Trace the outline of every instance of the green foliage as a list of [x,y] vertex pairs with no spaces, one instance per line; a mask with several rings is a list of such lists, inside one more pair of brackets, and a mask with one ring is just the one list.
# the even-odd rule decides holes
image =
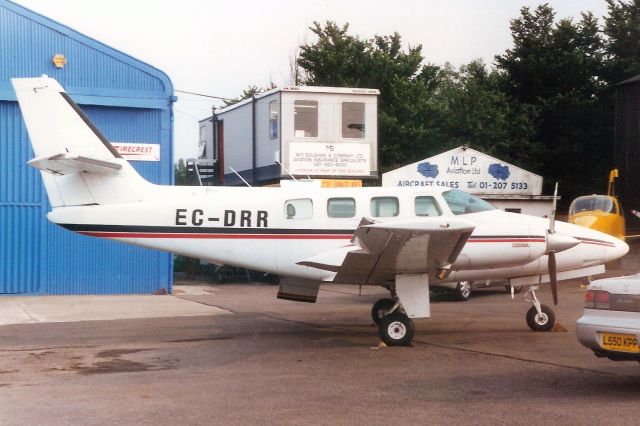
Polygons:
[[378,116],[381,169],[386,170],[402,165],[417,155],[424,155],[436,152],[430,133],[436,125],[437,118],[433,113],[433,106],[429,101],[438,85],[440,74],[439,68],[432,65],[422,65],[421,45],[403,50],[400,35],[396,33],[390,36],[376,36],[372,39],[366,40],[348,34],[348,25],[341,26],[329,21],[323,26],[315,21],[310,29],[317,37],[317,42],[300,47],[298,65],[304,69],[306,78],[302,84],[341,87],[376,88],[381,92],[378,102],[379,118]]
[[323,26],[316,22],[311,30],[317,37],[317,42],[300,47],[299,66],[303,68],[307,77],[305,84],[316,85],[378,88],[381,92],[378,103],[379,117],[380,166],[382,171],[389,170],[460,145],[469,144],[488,153],[498,155],[507,160],[523,165],[537,164],[539,147],[530,137],[535,132],[530,117],[534,111],[518,102],[508,103],[500,83],[502,76],[495,71],[488,71],[483,63],[475,61],[457,71],[448,64],[442,67],[426,63],[420,45],[404,49],[399,33],[388,36],[376,36],[368,41],[348,34],[348,25],[341,26],[329,21]]
[[448,84],[444,85],[439,94],[441,104],[445,106],[447,111],[447,121],[444,127],[448,145],[452,147],[467,144],[483,152],[530,169],[534,169],[540,166],[540,154],[542,147],[534,140],[535,130],[534,122],[535,112],[530,106],[516,101],[510,101],[502,89],[505,76],[494,70],[488,70],[485,64],[478,60],[464,66],[457,72],[452,69],[449,72]]
[[266,92],[275,88],[276,87],[272,82],[270,87],[259,87],[254,85],[250,85],[247,89],[244,89],[242,94],[239,97],[231,99],[223,100],[224,107],[227,107],[233,105],[246,99],[252,98],[254,96],[258,94]]
[[[640,73],[640,0],[607,0],[609,12],[602,28],[591,12],[583,13],[579,19],[557,19],[551,6],[544,4],[534,9],[524,7],[511,23],[513,47],[495,57],[495,67],[489,67],[480,61],[474,61],[457,69],[448,64],[440,66],[429,63],[422,55],[422,46],[404,46],[398,33],[366,39],[349,33],[349,26],[329,21],[324,24],[314,22],[311,29],[316,41],[300,46],[294,75],[302,77],[301,84],[344,87],[377,88],[381,93],[378,102],[379,150],[380,170],[385,171],[464,144],[543,175],[548,186],[559,180],[566,203],[577,195],[600,191],[608,170],[612,167],[613,135],[613,101],[614,85]],[[238,100],[249,97],[264,90],[251,86]]]
[[606,56],[607,79],[609,83],[615,84],[634,76],[640,74],[640,0],[631,0],[630,2],[606,0],[608,6],[609,14],[605,18],[604,33],[607,37],[605,42]]
[[190,185],[191,178],[188,173],[185,162],[181,157],[174,165],[174,171],[175,185],[180,186],[186,186]]
[[[552,185],[554,180],[559,181],[567,200],[586,192],[592,192],[594,187],[600,183],[611,166],[612,150],[611,114],[606,92],[608,88],[604,81],[604,42],[596,20],[591,13],[583,13],[580,22],[575,23],[567,19],[556,22],[553,9],[547,4],[536,7],[535,12],[526,7],[521,9],[521,16],[511,21],[511,28],[514,46],[503,54],[495,57],[498,70],[504,72],[503,87],[509,103],[524,105],[534,113],[535,133],[530,141],[539,146],[539,168],[529,168],[546,177],[547,185]],[[610,147],[603,150],[603,145]]]

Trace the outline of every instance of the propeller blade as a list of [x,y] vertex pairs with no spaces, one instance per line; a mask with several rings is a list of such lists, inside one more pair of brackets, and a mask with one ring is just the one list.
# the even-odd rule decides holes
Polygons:
[[552,206],[552,210],[550,216],[549,233],[554,233],[555,231],[555,220],[556,210],[557,200],[558,182],[556,182],[555,185],[553,200]]
[[550,279],[551,288],[553,299],[554,305],[558,305],[557,284],[557,280],[556,261],[554,252],[550,252],[548,255],[548,267]]

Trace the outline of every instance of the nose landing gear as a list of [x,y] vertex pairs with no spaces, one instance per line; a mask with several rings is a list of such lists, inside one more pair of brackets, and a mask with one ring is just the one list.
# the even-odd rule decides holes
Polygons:
[[536,296],[535,291],[539,288],[536,286],[532,286],[524,296],[525,301],[534,304],[528,311],[526,315],[526,321],[528,326],[534,331],[549,331],[555,326],[555,315],[552,309],[546,305],[540,303]]

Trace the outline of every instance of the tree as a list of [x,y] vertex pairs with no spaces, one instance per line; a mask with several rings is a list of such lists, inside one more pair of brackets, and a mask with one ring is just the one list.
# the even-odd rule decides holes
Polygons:
[[244,89],[242,94],[236,98],[223,100],[224,107],[227,107],[233,105],[246,99],[252,98],[254,96],[258,94],[266,92],[275,88],[276,87],[274,83],[271,83],[269,87],[259,87],[254,85],[250,85],[247,89]]
[[437,131],[438,113],[431,101],[441,76],[440,68],[429,64],[424,65],[420,45],[403,50],[400,35],[378,36],[368,40],[348,34],[348,23],[341,27],[334,22],[329,21],[323,26],[316,21],[310,29],[318,39],[313,43],[300,46],[298,64],[303,70],[303,84],[340,87],[377,88],[381,93],[378,102],[378,114],[380,157],[381,170],[393,168],[427,155],[439,152],[438,139],[431,136]]
[[609,12],[605,18],[604,33],[606,37],[605,45],[607,58],[607,81],[612,84],[616,84],[628,78],[640,74],[640,0],[633,0],[629,2],[610,0],[606,0]]
[[181,186],[190,185],[191,179],[187,170],[185,162],[181,157],[176,164],[175,162],[174,169],[175,185]]
[[403,49],[401,37],[398,33],[388,36],[374,36],[370,41],[348,34],[348,24],[341,27],[330,21],[323,26],[316,22],[310,30],[318,37],[315,43],[301,46],[298,63],[306,76],[305,84],[318,85],[377,88],[381,92],[378,104],[380,163],[382,172],[464,144],[470,144],[474,147],[522,166],[538,164],[540,146],[533,142],[535,131],[532,119],[533,109],[517,101],[508,102],[501,83],[504,76],[494,70],[489,71],[481,61],[474,61],[459,71],[447,63],[442,67],[426,63],[420,45]]
[[439,92],[438,96],[448,112],[446,116],[448,121],[442,132],[449,140],[448,145],[458,146],[467,144],[483,152],[529,169],[538,168],[540,164],[541,145],[535,141],[535,128],[534,124],[535,112],[531,107],[514,100],[510,101],[502,88],[505,76],[494,70],[488,69],[482,61],[477,60],[461,67],[459,71],[450,70],[447,83]]
[[610,143],[612,135],[610,131],[610,112],[607,101],[602,96],[608,88],[603,80],[604,70],[604,42],[595,17],[590,13],[583,13],[580,22],[574,23],[569,18],[555,22],[555,13],[548,4],[537,7],[533,12],[527,7],[521,9],[521,16],[511,21],[511,28],[514,47],[495,58],[498,69],[505,73],[504,88],[510,102],[518,102],[532,109],[535,114],[536,142],[543,148],[540,169],[533,169],[544,176],[551,185],[555,179],[560,181],[566,201],[585,193],[591,192],[601,181],[611,164],[611,150],[601,148]]

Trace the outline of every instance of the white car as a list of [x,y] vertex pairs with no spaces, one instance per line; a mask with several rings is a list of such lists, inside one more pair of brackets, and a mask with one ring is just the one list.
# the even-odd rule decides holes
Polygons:
[[635,360],[640,362],[640,274],[625,277],[596,280],[589,285],[585,297],[585,307],[583,316],[577,321],[576,330],[578,340],[585,346],[590,349],[599,357],[606,357],[613,360]]

